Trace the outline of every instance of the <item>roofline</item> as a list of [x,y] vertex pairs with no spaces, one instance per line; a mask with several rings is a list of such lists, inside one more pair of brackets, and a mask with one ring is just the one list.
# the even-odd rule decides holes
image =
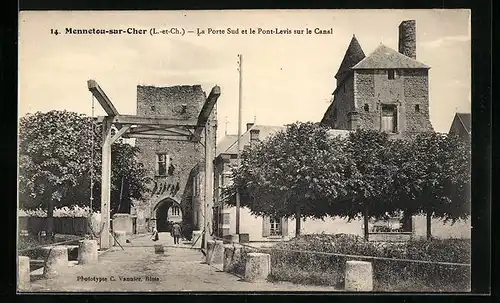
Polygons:
[[[411,68],[407,67],[393,68],[386,68],[378,67],[380,68],[373,67],[369,68],[357,67],[353,67],[350,69],[357,70],[367,70],[384,69],[431,69],[431,67],[427,66],[425,67],[415,67]],[[422,62],[421,64],[423,64]]]
[[[456,113],[456,118],[457,116],[460,122],[464,128],[465,129],[466,129],[468,133],[471,133],[471,130],[467,128],[465,124],[462,119],[461,120],[460,114],[468,114],[466,113]],[[469,114],[470,116],[470,113]]]

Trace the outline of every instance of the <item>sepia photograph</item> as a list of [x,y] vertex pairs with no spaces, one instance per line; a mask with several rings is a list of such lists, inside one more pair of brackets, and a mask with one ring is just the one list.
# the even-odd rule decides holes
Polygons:
[[466,293],[471,292],[471,11],[466,9],[376,10],[335,10],[74,11],[20,11],[18,45],[18,112],[17,293],[225,292]]

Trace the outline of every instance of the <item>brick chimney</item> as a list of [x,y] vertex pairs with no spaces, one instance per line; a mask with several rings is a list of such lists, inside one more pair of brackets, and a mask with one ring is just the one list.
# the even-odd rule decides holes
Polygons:
[[260,131],[259,129],[251,129],[250,132],[250,144],[252,144],[258,141],[259,141],[259,137]]
[[247,131],[252,127],[254,126],[254,123],[246,123],[246,129]]
[[399,49],[398,49],[400,53],[405,55],[411,58],[416,59],[416,20],[407,20],[400,23],[399,28],[399,41],[398,45]]

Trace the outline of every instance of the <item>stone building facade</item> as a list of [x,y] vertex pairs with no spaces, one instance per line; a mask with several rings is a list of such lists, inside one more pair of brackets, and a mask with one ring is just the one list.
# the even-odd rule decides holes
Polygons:
[[433,130],[429,117],[429,90],[428,71],[430,67],[416,60],[416,24],[414,20],[402,21],[399,27],[399,52],[392,49],[382,44],[369,55],[365,55],[357,39],[353,36],[336,76],[337,86],[333,94],[333,101],[325,113],[321,124],[336,129],[354,130],[358,128],[382,130],[396,137],[417,132]]
[[[135,210],[157,225],[159,232],[168,230],[167,222],[180,221],[197,229],[203,229],[203,220],[204,184],[205,152],[204,144],[205,140],[205,132],[203,132],[200,143],[154,139],[136,139],[135,145],[140,149],[139,158],[147,170],[152,181],[149,185],[150,193],[146,201],[141,201],[142,208]],[[153,86],[137,86],[137,116],[151,116],[182,120],[197,119],[206,99],[206,94],[199,85],[189,86],[157,87]],[[216,134],[216,110],[214,109],[209,118],[208,137],[212,142],[211,146],[215,146]]]

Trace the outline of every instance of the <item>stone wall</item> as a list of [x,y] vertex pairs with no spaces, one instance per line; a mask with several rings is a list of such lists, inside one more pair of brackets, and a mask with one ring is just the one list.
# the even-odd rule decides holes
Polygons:
[[396,79],[388,79],[387,70],[356,70],[354,78],[354,91],[356,110],[359,115],[359,126],[362,128],[379,130],[381,126],[381,104],[393,104],[397,106],[397,125],[398,133],[408,132],[408,133],[432,130],[432,126],[429,119],[429,113],[428,74],[426,69],[414,69],[412,70],[398,70]]
[[334,97],[333,101],[325,113],[324,117],[322,121],[322,125],[328,126],[332,128],[339,129],[350,129],[349,120],[348,114],[354,109],[354,82],[353,78],[352,73],[343,82],[339,82],[337,88],[334,93]]
[[[157,189],[143,203],[150,204],[152,208],[163,199],[170,198],[181,204],[184,217],[192,219],[194,216],[185,212],[186,209],[201,209],[198,205],[193,206],[191,177],[193,168],[198,165],[204,168],[205,149],[203,145],[199,143],[150,139],[136,139],[136,146],[140,148],[139,158],[147,170],[149,176],[155,181],[149,184],[150,190]],[[197,119],[206,98],[206,95],[198,84],[193,86],[175,86],[169,87],[137,86],[137,116],[159,116],[174,119]],[[158,176],[156,172],[156,156],[159,152],[169,155],[171,166],[166,176]],[[210,117],[209,137],[214,147],[213,151],[215,154],[216,126],[216,112],[215,108]],[[205,199],[202,191],[201,198],[197,199],[197,203]],[[202,134],[201,143],[206,142]]]
[[[404,77],[404,101],[406,108],[406,131],[411,133],[412,132],[431,131],[433,128],[430,121],[429,112],[429,93],[428,70],[424,69],[415,69],[413,70],[405,70]],[[418,111],[414,108],[418,104]]]

